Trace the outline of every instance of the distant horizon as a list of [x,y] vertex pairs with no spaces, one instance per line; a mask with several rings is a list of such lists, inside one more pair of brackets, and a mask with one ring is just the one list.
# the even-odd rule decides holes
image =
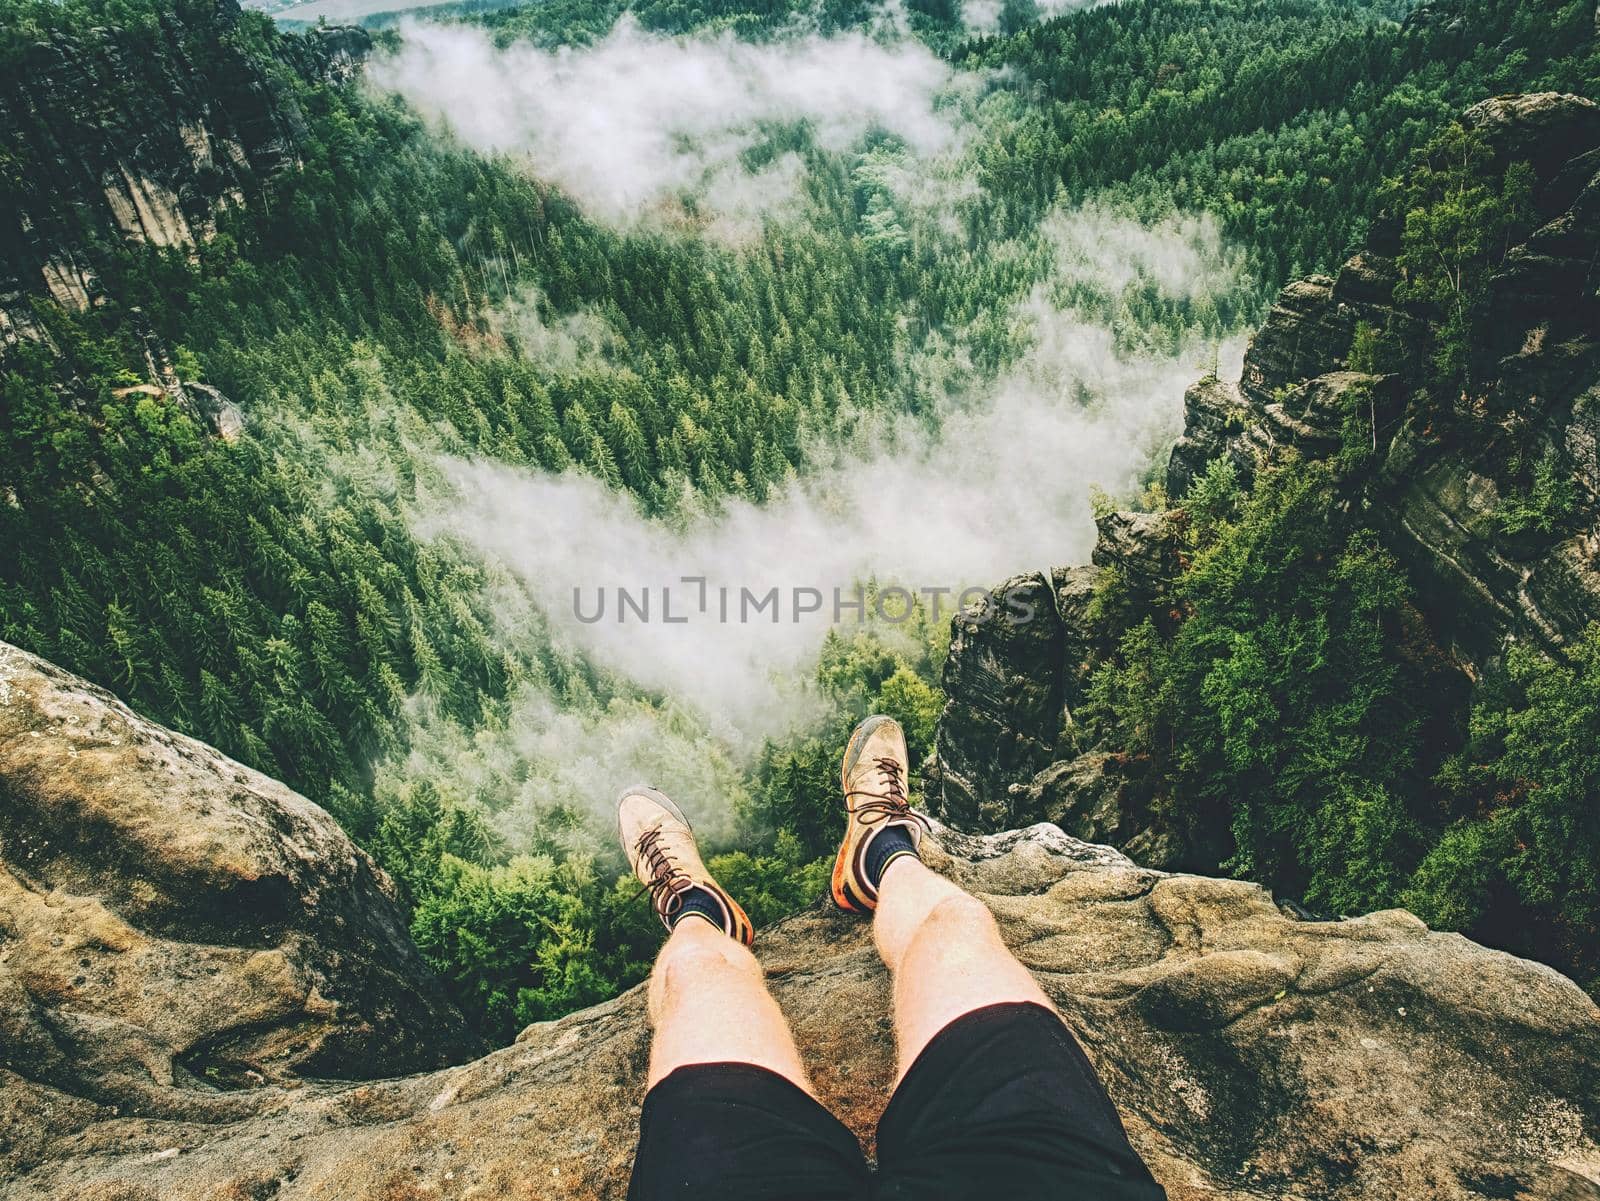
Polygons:
[[265,12],[276,20],[314,22],[321,17],[334,21],[352,21],[382,13],[403,13],[450,6],[459,0],[338,0],[310,0],[306,3],[292,4],[274,3],[274,0],[243,0],[246,6]]

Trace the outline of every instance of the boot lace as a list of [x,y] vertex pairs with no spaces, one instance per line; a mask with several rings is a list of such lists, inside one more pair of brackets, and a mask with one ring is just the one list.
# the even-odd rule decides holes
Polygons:
[[663,917],[669,917],[682,906],[682,895],[694,887],[693,880],[663,845],[663,828],[658,825],[642,832],[635,845],[640,858],[647,866],[651,878],[644,889],[650,893],[652,906]]
[[896,821],[919,825],[926,833],[932,830],[926,817],[911,808],[904,788],[903,769],[898,760],[891,756],[882,756],[874,760],[885,790],[880,793],[856,789],[846,792],[847,799],[864,798],[853,810],[856,820],[867,826]]

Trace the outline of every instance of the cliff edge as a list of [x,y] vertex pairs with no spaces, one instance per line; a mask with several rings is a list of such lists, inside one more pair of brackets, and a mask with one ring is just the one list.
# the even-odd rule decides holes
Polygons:
[[[0,643],[0,1193],[9,1198],[138,1201],[232,1198],[623,1198],[649,1045],[641,991],[524,1031],[515,1045],[448,1067],[473,1049],[409,943],[385,878],[315,805],[205,746],[139,719],[101,690]],[[1253,884],[1153,871],[1043,825],[984,837],[937,829],[931,863],[982,897],[1095,1060],[1138,1148],[1174,1198],[1600,1198],[1600,1009],[1558,972],[1428,929],[1400,910],[1337,922],[1295,921]],[[887,983],[865,924],[820,905],[758,933],[757,949],[826,1102],[868,1139],[893,1073]]]

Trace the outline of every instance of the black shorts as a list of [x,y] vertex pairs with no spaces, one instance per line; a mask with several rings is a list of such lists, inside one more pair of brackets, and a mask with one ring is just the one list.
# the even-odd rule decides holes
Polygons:
[[1056,1015],[1041,1006],[1023,1003],[990,1006],[963,1016],[936,1035],[912,1065],[878,1123],[878,1171],[870,1170],[854,1134],[804,1091],[776,1074],[750,1064],[720,1063],[681,1067],[655,1085],[645,1099],[629,1201],[858,1201],[917,1198],[921,1201],[1092,1201],[1159,1201],[1165,1196],[1128,1142],[1118,1115],[1075,1039]]

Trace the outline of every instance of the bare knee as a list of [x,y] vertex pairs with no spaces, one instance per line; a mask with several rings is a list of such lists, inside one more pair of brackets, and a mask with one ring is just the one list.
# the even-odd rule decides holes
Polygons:
[[969,950],[1004,948],[994,918],[985,904],[966,893],[955,893],[940,900],[928,910],[904,949],[898,962],[889,965],[895,972],[907,961],[925,957],[928,949],[936,950],[941,959],[964,959]]
[[743,945],[731,938],[718,935],[714,937],[669,939],[658,958],[652,973],[649,993],[652,1011],[657,1012],[685,994],[716,988],[731,977],[761,978],[761,969],[753,954]]
[[989,908],[977,898],[965,893],[956,893],[942,900],[932,907],[922,925],[922,930],[934,930],[944,937],[998,937],[997,925]]
[[733,939],[719,934],[714,936],[670,939],[663,949],[656,964],[655,973],[669,990],[693,982],[697,977],[732,972],[747,974],[760,972],[759,965],[750,950]]
[[897,963],[890,964],[894,979],[902,1074],[929,1039],[952,1021],[966,1013],[995,1004],[1023,1002],[1052,1007],[1035,978],[1006,946],[994,917],[986,905],[967,894],[944,897],[928,911]]

